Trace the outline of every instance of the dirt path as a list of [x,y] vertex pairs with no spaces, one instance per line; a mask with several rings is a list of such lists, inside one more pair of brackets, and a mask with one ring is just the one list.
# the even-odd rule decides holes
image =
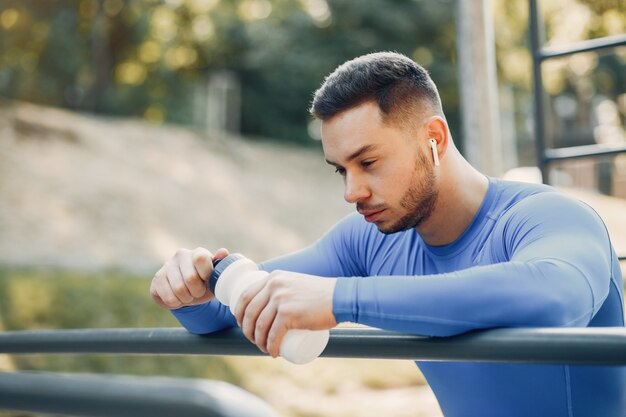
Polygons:
[[293,148],[243,142],[235,137],[221,143],[210,143],[183,129],[171,127],[157,127],[138,121],[96,118],[22,103],[14,108],[0,110],[0,263],[16,265],[51,265],[88,268],[120,268],[151,272],[180,247],[205,246],[209,248],[224,246],[259,260],[298,249],[312,242],[337,220],[352,209],[342,202],[342,183],[324,163],[321,151],[304,151]]

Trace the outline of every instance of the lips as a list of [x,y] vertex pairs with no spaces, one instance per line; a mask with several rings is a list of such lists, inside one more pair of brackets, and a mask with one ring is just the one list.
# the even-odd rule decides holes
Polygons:
[[378,220],[382,215],[382,213],[386,210],[384,209],[380,210],[359,210],[359,213],[364,216],[365,220],[368,222],[374,222]]

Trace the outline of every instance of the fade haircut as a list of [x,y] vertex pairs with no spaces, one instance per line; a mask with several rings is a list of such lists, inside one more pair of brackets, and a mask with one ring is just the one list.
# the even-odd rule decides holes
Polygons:
[[405,125],[413,125],[417,116],[426,112],[444,117],[437,88],[425,69],[406,56],[393,52],[379,52],[361,56],[346,62],[335,69],[324,81],[321,87],[315,92],[310,112],[316,118],[325,121],[342,112],[372,100],[377,103],[384,121]]

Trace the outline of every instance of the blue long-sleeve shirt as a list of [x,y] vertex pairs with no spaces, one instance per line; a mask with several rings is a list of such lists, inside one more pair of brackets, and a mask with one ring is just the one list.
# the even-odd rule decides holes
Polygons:
[[[333,312],[338,322],[350,321],[390,330],[429,336],[449,336],[476,329],[503,327],[577,326],[581,327],[624,326],[622,279],[619,264],[603,223],[592,209],[545,186],[506,182],[490,178],[489,188],[479,211],[464,233],[451,244],[435,247],[426,244],[414,229],[386,236],[357,214],[346,217],[317,242],[305,250],[260,264],[267,271],[281,269],[328,277],[338,277],[333,300]],[[420,367],[436,395],[445,417],[532,416],[569,417],[626,417],[626,369],[619,367],[428,362],[418,362]],[[236,325],[228,309],[215,300],[204,305],[180,309],[173,312],[186,329],[196,333],[206,333]]]

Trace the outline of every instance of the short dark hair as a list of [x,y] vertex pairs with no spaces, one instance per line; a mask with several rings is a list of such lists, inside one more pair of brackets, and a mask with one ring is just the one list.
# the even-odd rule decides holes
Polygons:
[[417,112],[425,105],[437,114],[443,116],[440,99],[436,86],[425,69],[406,56],[395,52],[379,52],[361,56],[346,62],[335,69],[324,81],[321,87],[315,92],[310,113],[320,120],[328,120],[337,114],[369,101],[375,101],[381,111],[384,120],[389,119],[402,122],[412,120]]

